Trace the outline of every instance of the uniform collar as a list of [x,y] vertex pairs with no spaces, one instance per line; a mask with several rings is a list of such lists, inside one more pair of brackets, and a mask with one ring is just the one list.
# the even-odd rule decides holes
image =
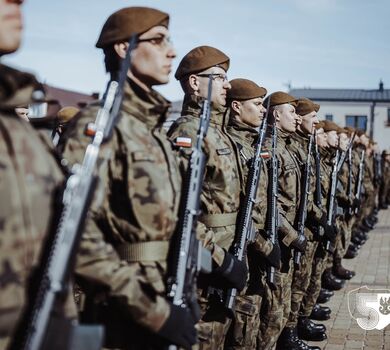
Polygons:
[[[201,97],[190,94],[185,94],[183,104],[181,115],[191,115],[195,117],[199,117],[202,109],[202,105],[205,99]],[[226,108],[224,106],[211,103],[210,123],[222,126],[224,125]]]
[[151,129],[164,122],[166,118],[167,111],[171,103],[160,94],[154,90],[147,92],[132,80],[129,77],[124,87],[124,97],[121,109],[147,125]]
[[228,126],[229,130],[234,130],[233,132],[237,133],[240,137],[242,139],[246,142],[250,144],[254,144],[253,143],[257,138],[259,134],[259,133],[255,128],[251,127],[244,123],[233,118],[229,118]]
[[0,110],[7,111],[14,113],[14,109],[19,106],[27,105],[32,102],[32,95],[35,90],[42,88],[33,75],[19,71],[5,65],[0,64]]

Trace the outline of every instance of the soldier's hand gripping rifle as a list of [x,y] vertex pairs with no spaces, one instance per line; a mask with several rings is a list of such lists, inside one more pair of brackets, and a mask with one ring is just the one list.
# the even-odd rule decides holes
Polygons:
[[[278,159],[276,154],[277,140],[277,130],[274,122],[272,129],[271,141],[272,152],[268,170],[268,183],[267,196],[268,200],[267,211],[266,232],[274,246],[279,245],[278,232],[278,217],[279,213],[277,204],[278,190],[278,179],[279,175],[278,168]],[[277,288],[275,280],[275,267],[271,266],[267,266],[267,281],[271,289],[275,290]]]
[[[210,108],[212,88],[212,80],[210,75],[208,87],[208,97],[203,103],[196,143],[192,151],[184,182],[180,220],[178,227],[177,237],[172,246],[172,250],[170,257],[172,263],[169,269],[169,275],[167,282],[168,297],[173,304],[184,308],[191,307],[192,303],[196,302],[196,279],[199,272],[210,273],[212,265],[211,253],[203,247],[196,237],[196,228],[198,217],[200,213],[199,205],[203,182],[206,157],[202,149],[203,142],[207,134],[210,120]],[[170,345],[169,350],[177,349],[176,345]]]
[[[256,194],[260,179],[262,165],[261,150],[265,136],[267,122],[265,117],[256,142],[254,156],[251,160],[251,165],[250,163],[246,184],[245,193],[245,197],[242,202],[238,216],[238,223],[236,229],[236,236],[232,246],[232,254],[240,261],[244,260],[248,243],[254,241],[256,232],[253,226],[253,221],[252,217],[253,205],[256,200]],[[237,288],[231,288],[227,290],[225,304],[229,310],[234,310],[235,299],[237,292]]]
[[[86,216],[92,200],[97,183],[97,176],[99,165],[99,151],[102,144],[108,141],[118,120],[123,97],[123,89],[130,66],[130,55],[136,44],[137,38],[134,34],[130,40],[125,59],[123,60],[119,77],[119,81],[111,81],[106,92],[103,106],[99,109],[95,123],[90,127],[90,131],[94,135],[92,141],[87,147],[82,164],[74,167],[74,172],[67,180],[63,197],[63,206],[58,224],[55,231],[51,236],[45,249],[47,253],[40,263],[40,274],[37,279],[37,287],[31,298],[19,328],[12,341],[10,350],[79,349],[93,350],[101,349],[103,340],[103,332],[102,327],[75,326],[55,316],[54,309],[59,303],[63,302],[74,266],[76,256]],[[70,334],[64,334],[67,330]]]
[[[357,181],[355,197],[356,199],[361,200],[362,185],[363,181],[364,173],[365,151],[366,150],[362,150],[361,156],[359,164],[358,180]],[[355,214],[357,214],[359,209],[360,208],[355,208]]]
[[[310,136],[308,147],[308,152],[306,162],[304,168],[302,179],[301,195],[299,211],[297,228],[298,236],[304,236],[304,232],[307,213],[307,204],[309,191],[311,172],[312,156],[311,158],[312,152],[314,135],[313,132]],[[299,250],[295,250],[294,257],[294,263],[297,269],[300,264],[302,254]]]
[[[335,209],[336,192],[337,186],[338,176],[337,168],[339,160],[339,150],[337,150],[333,162],[331,177],[330,191],[329,192],[327,212],[327,226],[331,226],[335,224],[334,221],[336,212]],[[326,250],[330,252],[332,254],[334,250],[333,243],[329,238],[326,242]]]

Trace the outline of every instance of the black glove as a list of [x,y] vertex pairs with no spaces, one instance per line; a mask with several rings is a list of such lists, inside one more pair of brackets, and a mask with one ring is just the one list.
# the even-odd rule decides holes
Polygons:
[[169,344],[177,345],[186,349],[191,349],[192,345],[197,344],[197,333],[195,327],[195,323],[190,311],[188,309],[180,307],[181,306],[171,305],[170,315],[158,333],[159,335],[167,340]]
[[336,238],[338,231],[337,227],[334,225],[326,225],[324,228],[324,234],[326,238],[332,242],[334,242]]
[[324,229],[327,224],[327,215],[324,211],[320,219],[319,223]]
[[233,288],[235,288],[240,292],[245,286],[248,272],[247,267],[245,262],[239,260],[231,254],[225,251],[225,256],[222,265],[216,268],[214,272],[221,275],[231,284]]
[[280,269],[281,265],[281,250],[279,244],[275,244],[273,247],[273,248],[269,255],[265,256],[266,260],[268,261],[270,265],[278,269]]
[[352,208],[355,209],[359,208],[361,205],[361,203],[360,199],[356,198],[353,200]]
[[305,236],[303,235],[299,235],[291,244],[291,246],[298,250],[302,253],[304,253],[307,244],[307,240]]

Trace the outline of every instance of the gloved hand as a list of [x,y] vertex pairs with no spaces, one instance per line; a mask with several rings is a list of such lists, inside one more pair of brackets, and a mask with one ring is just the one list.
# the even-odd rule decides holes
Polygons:
[[361,202],[360,199],[356,198],[353,200],[352,208],[354,209],[354,210],[360,207],[361,206]]
[[245,261],[241,261],[228,252],[225,251],[225,256],[222,265],[216,268],[214,272],[221,275],[231,284],[233,288],[235,288],[240,292],[245,286],[246,281],[248,272],[247,267]]
[[192,345],[196,344],[197,340],[197,333],[195,327],[195,323],[193,317],[188,309],[180,307],[181,306],[171,305],[170,314],[168,318],[161,328],[157,333],[159,335],[167,340],[169,344],[177,345],[186,349],[191,349]]
[[303,235],[299,235],[291,244],[291,246],[298,250],[302,253],[304,253],[307,244],[307,240],[305,236]]
[[336,238],[338,231],[336,225],[326,225],[324,228],[324,234],[326,238],[332,242],[334,242]]
[[280,269],[281,265],[281,250],[279,244],[275,244],[272,250],[268,256],[265,256],[266,260],[268,261],[270,265],[278,269]]

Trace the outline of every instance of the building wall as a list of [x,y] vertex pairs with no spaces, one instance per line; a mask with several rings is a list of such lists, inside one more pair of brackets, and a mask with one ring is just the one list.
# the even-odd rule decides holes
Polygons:
[[[322,102],[318,102],[321,106],[318,115],[320,119],[325,119],[326,114],[333,115],[333,121],[342,127],[346,126],[346,115],[363,115],[367,116],[367,133],[369,136],[371,125],[370,121],[371,111],[371,104],[366,102],[362,103],[342,102]],[[373,137],[378,142],[380,149],[390,148],[390,124],[388,124],[388,109],[390,109],[390,104],[377,103],[375,107]]]

